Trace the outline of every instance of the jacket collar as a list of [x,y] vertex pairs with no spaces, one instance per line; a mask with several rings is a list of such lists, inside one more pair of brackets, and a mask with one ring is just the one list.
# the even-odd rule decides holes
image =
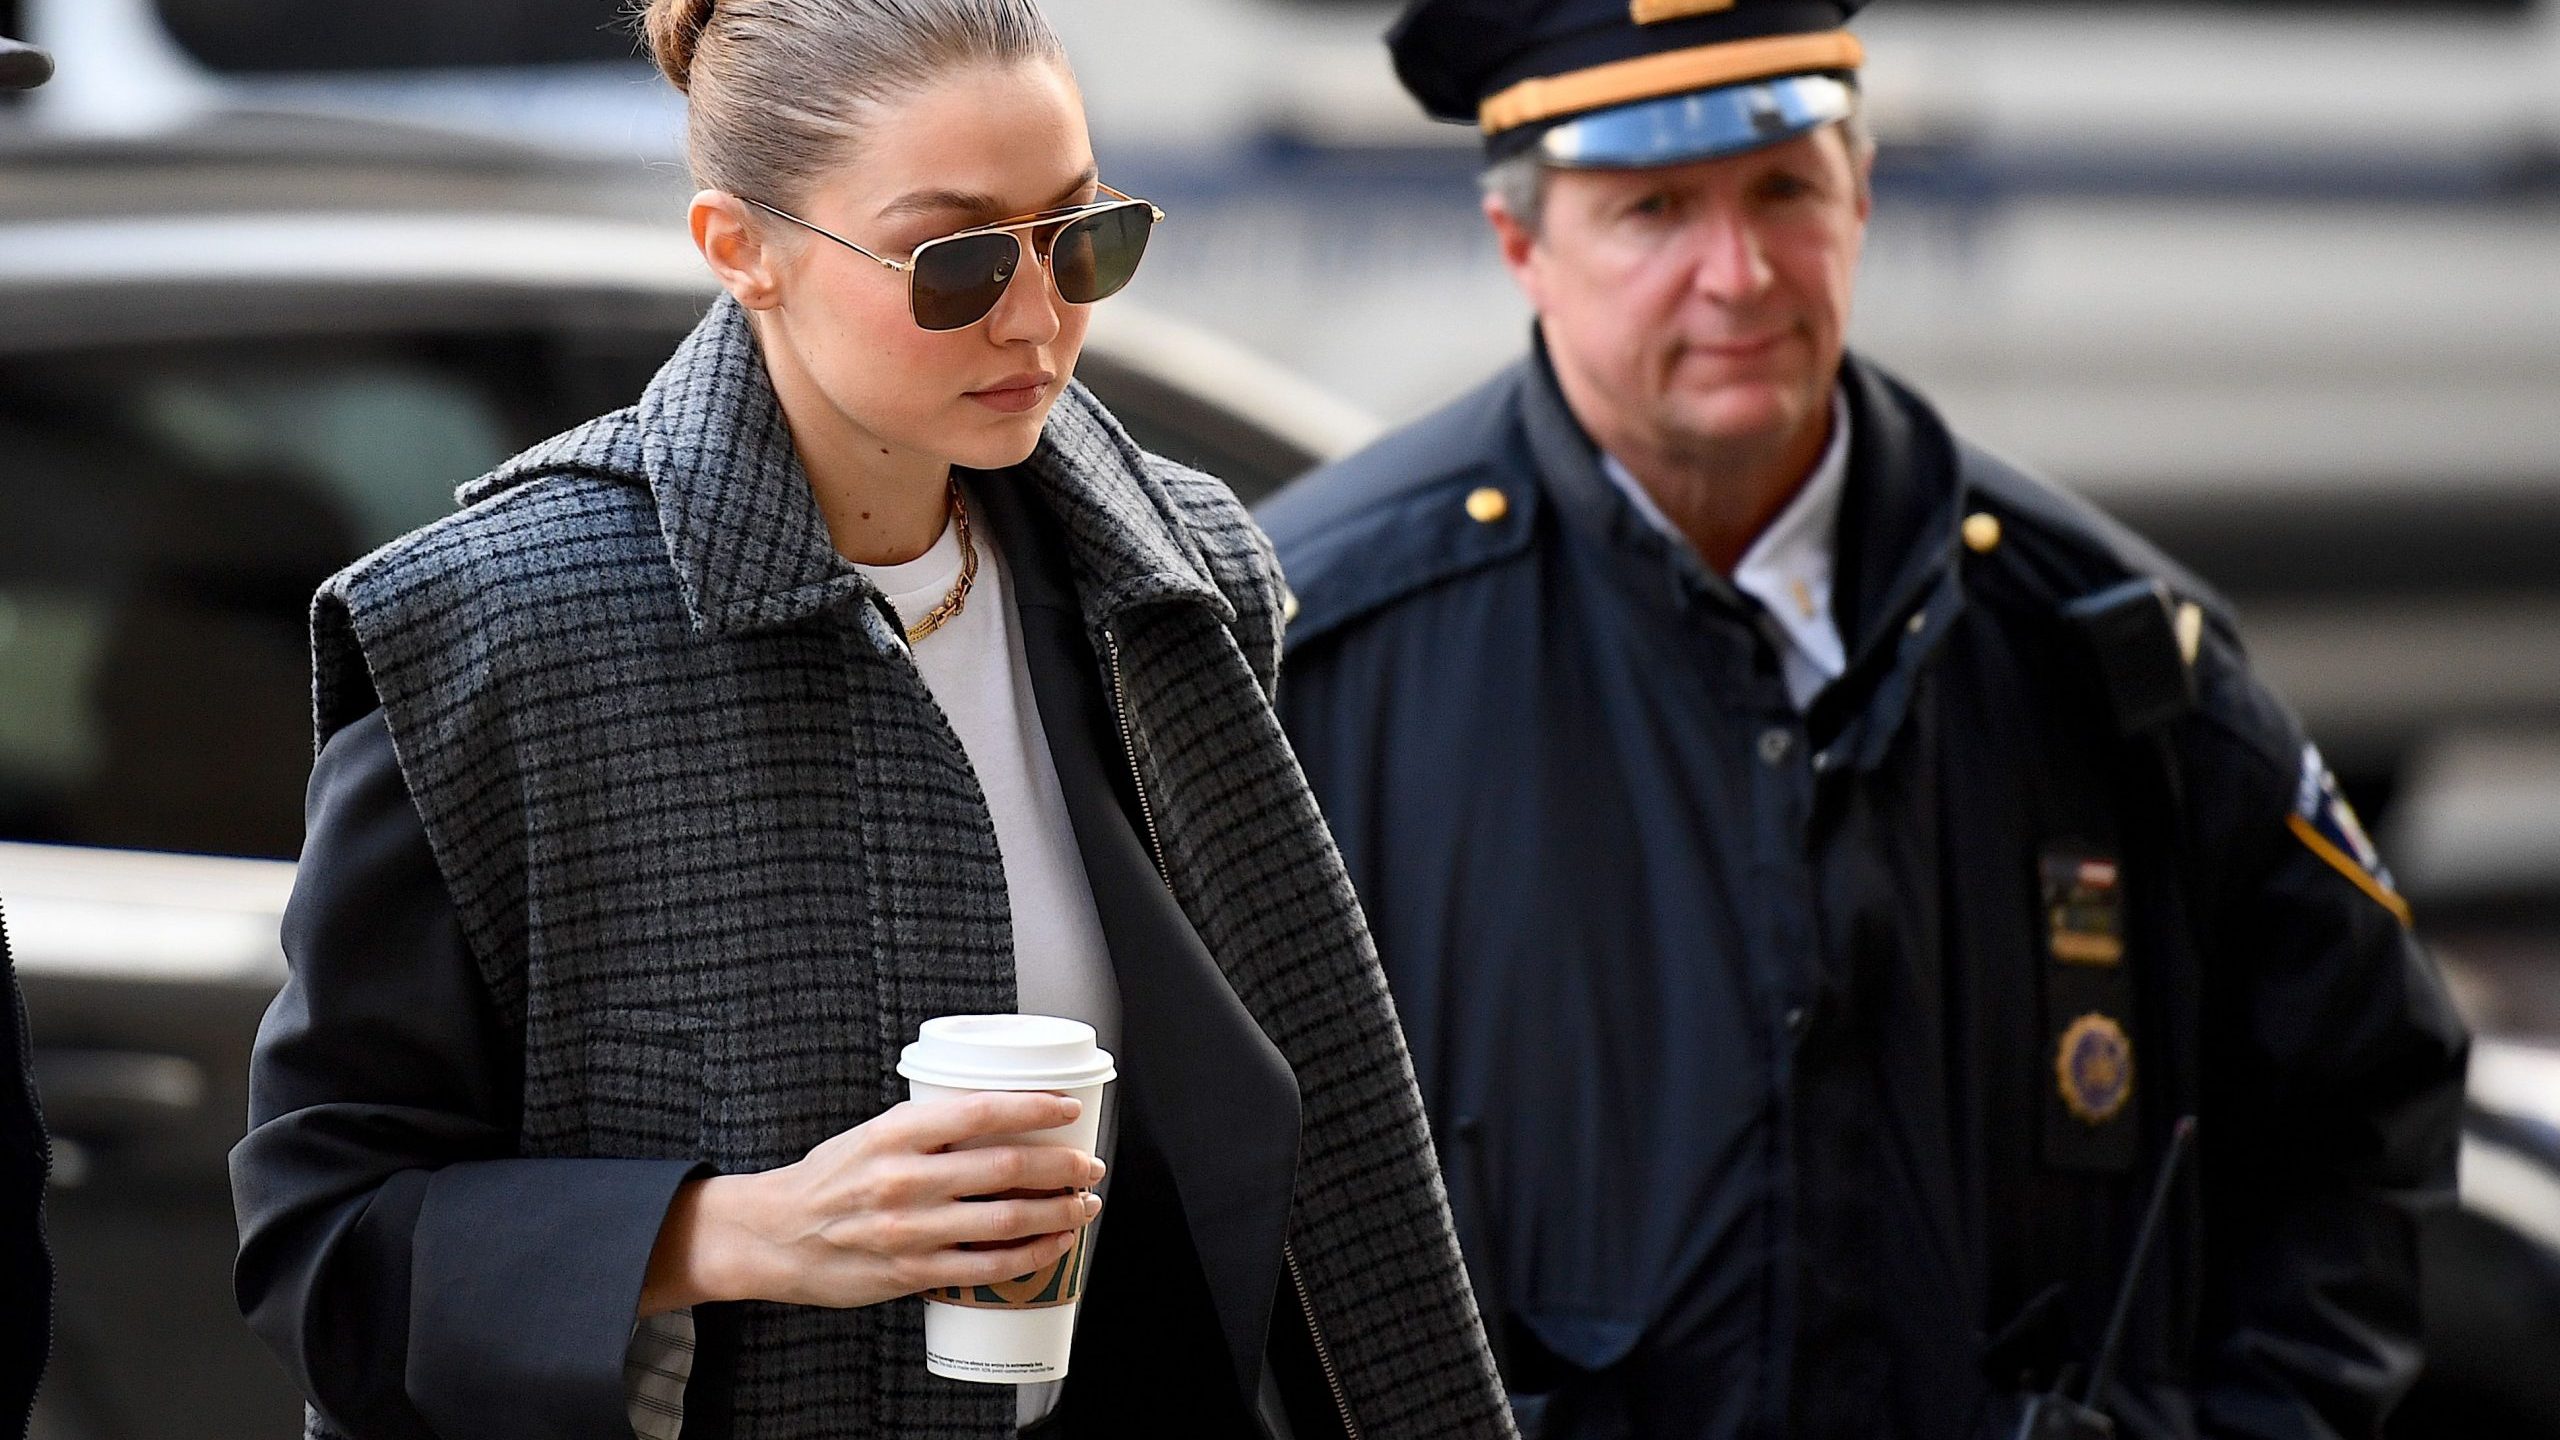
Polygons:
[[1956,567],[1963,496],[1953,441],[1928,407],[1871,365],[1852,355],[1845,359],[1839,385],[1852,413],[1852,448],[1835,549],[1838,568],[1835,607],[1851,657],[1871,654],[1895,639],[1924,594]]
[[[1887,628],[1904,620],[1903,608],[1954,560],[1960,495],[1952,441],[1921,406],[1875,368],[1852,355],[1844,360],[1838,388],[1851,408],[1852,444],[1836,549],[1840,570],[1837,612],[1852,657],[1888,637]],[[1524,419],[1546,488],[1567,520],[1612,547],[1636,550],[1672,569],[1693,588],[1742,609],[1741,594],[1704,564],[1690,547],[1663,533],[1607,477],[1595,445],[1565,400],[1541,334],[1534,342],[1524,400]]]
[[[1836,544],[1835,611],[1849,664],[1843,676],[1818,696],[1809,719],[1816,736],[1852,739],[1851,756],[1862,768],[1877,763],[1912,700],[1916,678],[1944,642],[1964,604],[1958,555],[1964,493],[1953,440],[1926,405],[1866,362],[1845,358],[1838,385],[1851,409],[1851,447]],[[1563,397],[1541,335],[1534,347],[1523,402],[1524,422],[1544,486],[1565,522],[1600,544],[1641,557],[1644,575],[1675,608],[1684,596],[1699,596],[1737,616],[1750,616],[1753,605],[1686,546],[1646,519],[1602,470],[1597,449]]]
[[[1844,360],[1838,388],[1850,406],[1852,442],[1835,550],[1838,573],[1835,612],[1851,662],[1893,641],[1895,627],[1907,624],[1910,608],[1955,561],[1961,498],[1952,440],[1921,406],[1875,368],[1851,355]],[[1738,590],[1704,564],[1690,547],[1663,533],[1608,479],[1594,443],[1564,399],[1541,333],[1534,342],[1523,412],[1544,484],[1567,521],[1614,548],[1636,551],[1664,569],[1677,585],[1707,596],[1742,614],[1750,609]]]
[[[672,568],[695,629],[716,636],[785,626],[824,611],[879,599],[876,590],[834,549],[743,307],[724,295],[659,372],[636,405],[539,445],[459,493],[466,505],[547,475],[586,474],[645,485],[654,500]],[[1099,629],[1133,607],[1168,601],[1200,602],[1231,622],[1235,614],[1147,457],[1087,389],[1072,384],[1053,409],[1038,447],[1017,471],[1038,489],[1060,526],[1088,624]]]
[[1640,558],[1645,587],[1677,609],[1686,595],[1701,595],[1736,617],[1749,617],[1752,605],[1723,577],[1715,573],[1690,546],[1654,525],[1604,472],[1598,448],[1564,396],[1541,330],[1536,330],[1523,397],[1523,420],[1542,484],[1565,524],[1583,534],[1588,542]]
[[1839,386],[1852,411],[1852,445],[1836,550],[1835,606],[1850,664],[1846,674],[1817,698],[1808,722],[1815,735],[1832,741],[1835,756],[1865,771],[1880,766],[1916,699],[1919,679],[1949,639],[1966,606],[1959,541],[1964,492],[1952,438],[1926,403],[1853,355],[1845,360]]

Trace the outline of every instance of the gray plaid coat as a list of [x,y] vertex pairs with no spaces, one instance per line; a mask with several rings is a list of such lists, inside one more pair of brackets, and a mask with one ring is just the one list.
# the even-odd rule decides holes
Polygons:
[[[871,588],[832,548],[741,309],[723,299],[633,406],[545,443],[462,491],[466,510],[354,564],[315,601],[316,713],[322,738],[380,704],[483,977],[524,1047],[522,1146],[528,1156],[697,1157],[730,1172],[776,1167],[904,1098],[894,1056],[928,1016],[1013,1008],[1009,912],[992,826],[969,766]],[[1367,1437],[1510,1435],[1512,1426],[1475,1319],[1405,1047],[1351,886],[1273,714],[1282,594],[1268,543],[1221,484],[1141,452],[1089,393],[1075,388],[1058,405],[1025,473],[1062,526],[1087,624],[1117,688],[1177,899],[1245,1005],[1297,1071],[1305,1122],[1290,1244],[1353,1417]],[[739,1437],[1000,1437],[1012,1433],[1011,1392],[933,1379],[922,1366],[920,1301],[854,1310],[748,1305],[735,1384]]]

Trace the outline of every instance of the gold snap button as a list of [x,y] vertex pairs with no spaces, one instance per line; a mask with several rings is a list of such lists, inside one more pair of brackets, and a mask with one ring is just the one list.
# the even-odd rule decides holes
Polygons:
[[1977,513],[1970,516],[1963,522],[1962,535],[1965,545],[1976,553],[1987,554],[1997,549],[2002,542],[2003,530],[2001,521],[1994,515],[1987,513]]
[[1510,510],[1510,502],[1506,494],[1498,488],[1486,487],[1471,492],[1465,502],[1465,509],[1470,518],[1481,524],[1494,524],[1505,518]]

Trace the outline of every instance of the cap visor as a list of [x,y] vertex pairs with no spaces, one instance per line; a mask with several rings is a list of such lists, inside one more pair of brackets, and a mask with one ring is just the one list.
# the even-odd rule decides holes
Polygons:
[[1799,75],[1751,82],[1625,105],[1568,120],[1547,132],[1536,145],[1546,164],[1562,168],[1650,168],[1724,157],[1783,143],[1850,116],[1856,97],[1849,83],[1830,75]]

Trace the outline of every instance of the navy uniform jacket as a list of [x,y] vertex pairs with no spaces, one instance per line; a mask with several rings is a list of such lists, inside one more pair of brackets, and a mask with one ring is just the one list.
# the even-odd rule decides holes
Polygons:
[[[1550,1437],[1955,1436],[1999,1433],[2018,1396],[2089,1363],[2173,1123],[2200,1116],[2199,1164],[2187,1168],[2106,1404],[2131,1436],[2369,1435],[2418,1367],[2414,1209],[2450,1196],[2465,1037],[2400,905],[2291,715],[2250,672],[2227,618],[2201,585],[2105,518],[1957,441],[1922,400],[1855,359],[1842,378],[1854,425],[1834,598],[1851,666],[1800,716],[1757,607],[1632,510],[1536,354],[1453,406],[1279,495],[1262,514],[1297,596],[1280,707],[1370,915],[1419,1070],[1470,1264],[1516,1396]],[[2065,607],[2150,576],[2169,588],[2131,644],[2096,639]],[[2191,604],[2185,660],[2169,617]]]

